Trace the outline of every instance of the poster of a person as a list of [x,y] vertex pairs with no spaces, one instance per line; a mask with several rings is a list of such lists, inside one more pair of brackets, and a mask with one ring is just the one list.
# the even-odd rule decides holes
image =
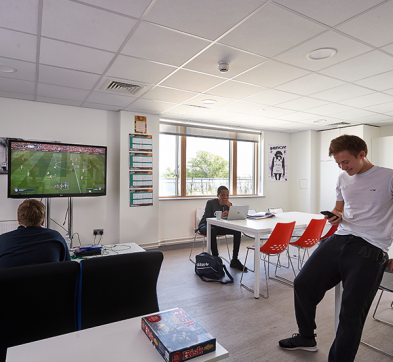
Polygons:
[[288,180],[287,173],[287,169],[288,147],[285,145],[269,145],[269,167],[268,180],[275,182],[284,182]]

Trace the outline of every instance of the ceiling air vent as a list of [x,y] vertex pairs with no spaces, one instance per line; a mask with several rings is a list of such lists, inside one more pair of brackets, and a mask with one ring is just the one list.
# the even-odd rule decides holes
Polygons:
[[350,123],[346,122],[337,122],[339,123],[333,123],[328,125],[331,126],[336,126],[338,127],[343,126],[347,126],[351,125]]
[[101,90],[114,93],[130,95],[135,95],[145,88],[144,86],[136,84],[125,83],[117,81],[109,80],[102,86]]

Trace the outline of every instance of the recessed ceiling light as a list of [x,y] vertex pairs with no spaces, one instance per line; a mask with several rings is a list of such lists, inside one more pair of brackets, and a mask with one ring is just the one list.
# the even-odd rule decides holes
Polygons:
[[4,64],[0,63],[0,72],[8,73],[12,73],[17,71],[16,68],[13,68]]
[[318,124],[328,122],[324,119],[317,119],[319,120],[314,120],[313,123],[317,123]]
[[307,58],[312,61],[316,61],[323,60],[327,59],[333,56],[337,53],[337,50],[333,48],[319,48],[321,49],[317,49],[307,54],[306,57]]
[[217,101],[213,99],[206,99],[201,101],[203,102],[201,103],[206,104],[215,104]]

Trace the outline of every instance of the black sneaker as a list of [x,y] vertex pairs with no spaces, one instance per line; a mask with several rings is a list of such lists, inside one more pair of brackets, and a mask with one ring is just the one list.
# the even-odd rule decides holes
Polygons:
[[243,267],[244,268],[244,272],[246,272],[248,271],[247,267],[243,266],[243,264],[239,261],[241,260],[236,259],[232,259],[230,265],[230,267],[236,269],[240,271],[243,271]]
[[315,333],[314,338],[310,339],[308,339],[304,337],[297,333],[294,333],[291,338],[284,339],[279,341],[279,346],[284,349],[289,350],[304,350],[313,352],[317,351],[317,344],[315,339],[316,335]]

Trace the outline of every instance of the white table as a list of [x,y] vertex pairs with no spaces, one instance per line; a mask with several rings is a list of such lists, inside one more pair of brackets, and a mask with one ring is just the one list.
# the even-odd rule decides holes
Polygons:
[[[106,362],[110,361],[119,362],[141,361],[146,362],[163,362],[165,361],[150,341],[141,328],[141,317],[129,319],[59,336],[17,346],[8,348],[6,362],[88,362],[92,361],[97,362]],[[229,356],[229,352],[218,343],[216,343],[216,351],[192,359],[193,362],[212,362],[221,360]]]
[[[249,219],[243,220],[234,220],[230,221],[226,220],[218,220],[215,218],[207,218],[207,252],[211,254],[211,237],[210,226],[213,225],[238,231],[248,234],[254,235],[255,239],[255,250],[259,250],[260,246],[260,237],[264,234],[272,232],[277,223],[287,223],[295,221],[296,222],[295,229],[305,229],[312,219],[322,219],[325,217],[320,214],[316,214],[297,212],[286,212],[282,213],[277,213],[275,217],[259,220],[253,220]],[[259,299],[260,281],[260,257],[258,252],[254,252],[254,264],[255,268],[254,279],[254,297]]]

